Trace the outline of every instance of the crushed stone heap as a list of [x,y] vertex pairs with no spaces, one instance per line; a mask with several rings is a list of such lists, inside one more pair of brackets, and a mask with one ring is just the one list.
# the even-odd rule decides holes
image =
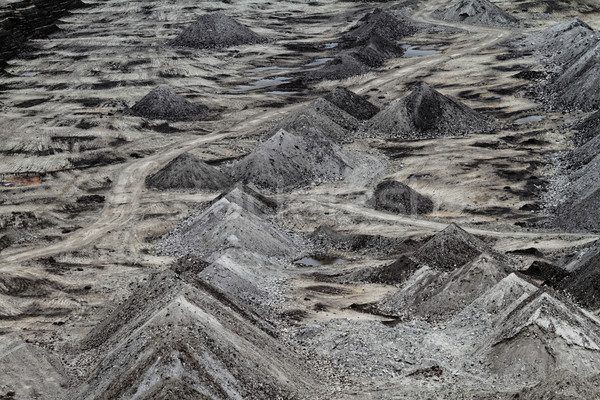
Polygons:
[[538,55],[549,65],[550,75],[547,81],[540,85],[537,89],[538,94],[543,102],[556,109],[567,110],[597,111],[600,106],[600,82],[597,78],[600,71],[600,32],[596,31],[584,22],[577,18],[530,35],[514,43],[513,48],[516,52],[531,53]]
[[313,131],[318,131],[336,143],[345,143],[350,142],[355,138],[354,133],[357,129],[359,125],[359,121],[349,114],[332,103],[322,98],[319,98],[287,116],[277,124],[271,132],[276,134],[279,130],[283,130],[293,134],[302,136],[309,134]]
[[421,264],[427,265],[433,268],[444,270],[453,270],[471,261],[484,252],[489,251],[489,246],[479,239],[466,231],[457,225],[453,223],[446,228],[434,236],[414,253],[413,257]]
[[258,146],[255,150],[240,161],[231,166],[230,172],[236,180],[246,183],[252,183],[258,187],[269,191],[288,190],[328,181],[343,179],[355,163],[353,157],[319,131],[313,130],[301,136],[295,135],[280,129],[273,137]]
[[197,49],[215,49],[233,46],[265,43],[266,39],[254,32],[249,28],[239,23],[232,18],[220,12],[200,16],[196,21],[186,28],[174,39],[169,44],[173,46],[191,47]]
[[350,42],[358,42],[370,39],[375,34],[389,40],[398,40],[416,33],[418,29],[407,19],[389,13],[379,8],[366,15],[357,22],[357,24],[344,34],[343,39]]
[[434,13],[435,16],[443,20],[460,22],[479,25],[504,26],[519,26],[519,21],[514,17],[494,4],[487,0],[462,0],[445,10],[439,10]]
[[174,159],[158,172],[146,178],[146,186],[152,188],[163,190],[187,190],[192,189],[218,191],[223,190],[231,185],[231,181],[229,177],[215,168],[205,163],[195,156],[188,153],[184,153]]
[[582,377],[589,377],[594,373],[594,367],[600,360],[600,332],[598,321],[577,309],[568,299],[561,299],[559,295],[548,289],[541,288],[522,302],[509,314],[497,323],[497,330],[486,340],[482,342],[476,354],[485,355],[492,371],[508,380],[517,378],[533,382],[539,381],[555,371],[563,369],[573,372],[578,371]]
[[588,250],[574,265],[570,266],[571,272],[558,284],[558,288],[563,290],[569,294],[578,304],[586,308],[594,311],[600,308],[600,246]]
[[371,118],[379,112],[379,108],[363,97],[345,88],[337,87],[337,88],[325,95],[324,99],[330,102],[339,108],[343,110],[358,120],[367,120]]
[[163,86],[159,86],[151,91],[143,98],[134,105],[131,109],[135,115],[150,119],[159,119],[171,121],[181,121],[204,120],[210,118],[210,113],[208,107],[201,105],[197,105],[193,104],[183,97],[173,92],[170,88]]
[[267,257],[285,257],[290,255],[296,246],[293,238],[285,231],[273,224],[266,215],[273,206],[259,198],[251,200],[247,199],[253,194],[245,192],[243,186],[237,186],[206,209],[191,216],[172,232],[160,240],[156,247],[165,254],[181,257],[190,254],[201,258],[209,256],[230,248],[241,249],[263,255]]
[[131,296],[88,334],[79,351],[94,358],[97,366],[67,398],[90,400],[135,398],[142,400],[160,399],[241,398],[263,399],[290,398],[296,393],[305,393],[313,381],[304,362],[286,345],[275,338],[273,333],[263,327],[264,323],[254,315],[247,313],[226,299],[226,295],[199,280],[196,275],[204,269],[204,264],[199,264],[190,270],[169,270],[153,275],[133,292]]
[[494,128],[492,123],[485,117],[453,98],[443,95],[430,87],[425,82],[421,82],[408,96],[393,101],[365,124],[364,129],[369,136],[402,140],[408,140],[429,139],[444,136],[456,136],[474,133],[484,133],[491,132]]
[[421,214],[426,214],[433,211],[433,204],[432,200],[414,190],[407,185],[397,181],[384,181],[379,183],[375,189],[373,196],[368,202],[377,210],[388,211],[393,213],[410,215]]

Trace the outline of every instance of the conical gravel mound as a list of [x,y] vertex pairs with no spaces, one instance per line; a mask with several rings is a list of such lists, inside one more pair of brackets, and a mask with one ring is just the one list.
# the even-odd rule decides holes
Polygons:
[[379,112],[379,108],[364,98],[349,90],[341,87],[335,89],[323,97],[339,108],[345,111],[352,116],[359,120],[367,120],[371,118]]
[[392,102],[374,117],[366,123],[365,129],[371,136],[406,140],[427,139],[445,136],[456,136],[477,133],[490,132],[494,127],[486,118],[455,99],[441,94],[422,81],[413,92],[406,97]]
[[356,25],[345,34],[342,38],[348,41],[359,41],[368,40],[374,33],[389,40],[398,40],[410,35],[416,33],[418,29],[406,19],[397,17],[379,8],[361,18]]
[[247,27],[239,23],[232,18],[222,13],[219,12],[200,16],[197,20],[185,29],[174,39],[169,44],[175,46],[190,47],[198,49],[209,49],[252,44],[265,43],[266,39],[257,34]]
[[297,136],[281,130],[259,146],[251,153],[239,162],[232,166],[232,174],[235,179],[246,183],[250,182],[261,188],[271,191],[288,190],[322,182],[342,179],[350,169],[354,161],[349,155],[338,146],[321,133],[315,130],[302,136]]
[[172,121],[182,121],[201,120],[209,118],[209,109],[205,106],[199,106],[191,103],[182,96],[175,93],[168,87],[160,86],[154,89],[132,107],[133,113],[139,116],[151,119],[160,119]]
[[146,178],[146,186],[161,190],[186,190],[190,189],[209,190],[223,190],[231,185],[230,178],[215,168],[205,163],[196,157],[188,153],[184,153],[171,161],[162,169],[156,173]]
[[415,191],[407,185],[397,181],[383,181],[378,184],[370,201],[375,209],[400,214],[410,215],[419,214],[426,214],[433,211],[433,202],[427,197]]
[[415,252],[413,256],[419,263],[443,270],[453,270],[473,260],[481,254],[489,249],[487,245],[479,239],[467,232],[457,225],[453,223],[445,229],[437,234]]
[[436,16],[441,19],[451,21],[457,21],[472,24],[499,26],[519,26],[518,20],[494,4],[487,0],[462,0],[445,10],[436,12]]

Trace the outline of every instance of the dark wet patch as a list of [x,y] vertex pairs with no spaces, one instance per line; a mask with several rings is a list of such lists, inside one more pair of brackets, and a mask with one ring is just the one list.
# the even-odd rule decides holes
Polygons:
[[511,214],[513,210],[509,207],[491,206],[493,207],[477,208],[464,208],[464,212],[477,215],[482,215],[494,217],[506,215]]
[[44,98],[32,99],[21,102],[14,105],[15,107],[20,108],[28,108],[36,106],[47,102],[53,98],[51,97],[47,97],[49,98]]
[[332,286],[324,285],[313,285],[315,286],[311,286],[305,287],[306,290],[324,294],[331,295],[344,295],[352,293],[352,291],[347,289]]
[[527,71],[522,71],[512,76],[515,78],[534,81],[535,80],[544,79],[547,75],[548,74],[544,71],[525,70]]

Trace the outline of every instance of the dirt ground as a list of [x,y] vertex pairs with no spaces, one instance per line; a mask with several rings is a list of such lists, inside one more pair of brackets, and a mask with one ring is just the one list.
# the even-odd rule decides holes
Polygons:
[[[513,269],[524,270],[535,260],[557,262],[577,255],[600,237],[590,233],[567,233],[545,227],[543,192],[555,174],[551,156],[572,146],[565,126],[581,115],[547,111],[526,94],[530,81],[514,77],[520,71],[543,70],[535,57],[509,58],[505,41],[577,16],[600,30],[600,14],[564,5],[548,14],[542,6],[517,7],[512,1],[495,2],[525,23],[520,27],[492,27],[434,20],[431,13],[450,4],[442,0],[407,2],[412,20],[461,29],[452,31],[423,31],[398,42],[440,52],[419,57],[391,59],[366,74],[335,81],[323,81],[298,88],[277,88],[273,83],[286,83],[313,62],[334,57],[341,35],[372,8],[397,9],[405,2],[366,3],[328,0],[312,1],[134,1],[91,1],[60,20],[58,33],[30,42],[19,56],[9,61],[0,80],[0,237],[11,241],[0,253],[0,364],[11,367],[0,373],[0,396],[15,390],[17,399],[103,398],[98,392],[78,390],[99,364],[99,354],[74,355],[80,343],[154,273],[168,270],[175,259],[156,251],[156,242],[215,199],[221,193],[191,190],[162,192],[145,187],[145,179],[186,151],[216,168],[241,159],[265,140],[265,130],[305,104],[340,86],[364,96],[379,108],[408,93],[421,81],[492,119],[498,128],[492,133],[403,142],[361,137],[344,148],[364,154],[367,161],[345,179],[272,194],[279,207],[269,220],[291,235],[303,237],[323,225],[348,234],[378,235],[421,243],[454,222],[502,253],[534,248],[542,253],[523,251],[513,256]],[[509,382],[493,381],[488,370],[481,375],[460,352],[474,342],[466,342],[454,349],[450,344],[452,335],[430,322],[412,322],[393,334],[386,330],[395,318],[365,311],[356,306],[375,303],[399,290],[396,285],[323,281],[323,277],[392,263],[402,251],[380,252],[339,250],[332,254],[347,262],[320,267],[297,267],[295,259],[322,251],[307,246],[276,260],[252,258],[287,271],[276,296],[280,335],[325,376],[326,387],[299,396],[307,398],[424,398],[484,398],[485,393],[509,393],[538,382],[520,381],[513,389]],[[221,10],[269,40],[265,43],[209,51],[174,48],[165,44],[202,13]],[[216,110],[215,120],[170,122],[141,119],[127,110],[158,85],[167,85],[190,101]],[[386,178],[401,181],[433,201],[434,211],[424,216],[405,216],[374,210],[368,203],[378,182]],[[333,342],[346,346],[341,332],[381,341],[363,345],[352,361],[360,365],[360,356],[383,360],[382,348],[401,341],[388,355],[398,359],[396,372],[376,374],[349,368],[344,353],[334,350]],[[543,120],[522,123],[522,117],[541,116]],[[441,365],[445,372],[441,379],[431,367]],[[423,345],[415,353],[410,339]],[[379,364],[365,362],[366,368],[377,369]],[[42,375],[53,382],[40,385]]]

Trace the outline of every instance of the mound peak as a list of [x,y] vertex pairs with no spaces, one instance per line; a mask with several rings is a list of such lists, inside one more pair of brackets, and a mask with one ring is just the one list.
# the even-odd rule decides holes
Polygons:
[[132,107],[132,111],[139,116],[151,119],[162,119],[172,121],[185,121],[207,119],[209,116],[209,109],[205,106],[200,106],[193,104],[180,95],[173,92],[170,88],[163,86],[159,86],[150,92]]
[[397,181],[383,181],[378,184],[370,201],[375,209],[401,214],[413,215],[414,214],[426,214],[433,211],[433,202],[427,197],[417,192],[405,184]]
[[433,138],[443,136],[454,136],[475,133],[489,132],[494,128],[486,118],[454,98],[443,95],[424,82],[420,82],[414,90],[407,96],[393,101],[369,121],[366,126],[367,131],[376,136],[383,134],[387,137],[407,140]]
[[146,186],[160,190],[179,189],[221,190],[231,185],[230,178],[215,168],[205,163],[195,156],[188,153],[184,153],[174,159],[158,172],[146,178]]
[[355,138],[352,134],[357,128],[359,124],[358,120],[331,102],[319,97],[318,99],[295,111],[286,117],[276,125],[274,132],[276,133],[282,130],[299,136],[310,135],[315,131],[318,131],[336,143],[343,143],[350,142]]
[[208,14],[200,16],[196,21],[186,28],[174,39],[169,44],[175,46],[190,47],[198,49],[209,49],[243,45],[265,43],[266,39],[256,33],[249,28],[239,23],[234,19],[220,12]]
[[379,111],[378,107],[374,105],[363,97],[345,88],[338,87],[323,97],[325,99],[354,117],[359,120],[367,120],[373,117]]
[[177,275],[170,270],[153,276],[88,334],[84,343],[92,346],[100,361],[96,370],[68,397],[88,400],[104,398],[134,398],[148,400],[161,398],[189,400],[203,398],[289,398],[292,393],[307,390],[305,386],[311,379],[304,371],[303,362],[284,344],[273,338],[267,330],[261,329],[262,322],[257,316],[243,310],[227,299],[227,295],[202,282],[192,274]]
[[239,162],[232,166],[232,173],[235,178],[244,182],[251,182],[259,187],[273,191],[280,190],[287,190],[321,182],[342,179],[352,168],[355,160],[318,130],[313,129],[304,135],[297,136],[280,129],[276,134],[260,145],[251,153]]
[[518,20],[494,4],[487,0],[462,0],[444,11],[439,10],[436,14],[440,19],[452,21],[458,21],[473,24],[477,24],[501,26],[515,26],[519,25]]
[[295,241],[289,234],[272,223],[266,217],[269,207],[259,198],[249,199],[250,193],[244,192],[239,188],[235,188],[228,195],[224,196],[205,209],[191,216],[172,232],[164,237],[157,246],[160,250],[166,254],[182,257],[190,254],[200,258],[219,253],[228,249],[242,249],[247,251],[261,254],[267,257],[280,257],[289,256],[295,247]]
[[443,270],[453,270],[471,261],[484,252],[488,250],[488,246],[483,242],[454,223],[453,223],[433,237],[415,252],[413,256],[419,263]]

